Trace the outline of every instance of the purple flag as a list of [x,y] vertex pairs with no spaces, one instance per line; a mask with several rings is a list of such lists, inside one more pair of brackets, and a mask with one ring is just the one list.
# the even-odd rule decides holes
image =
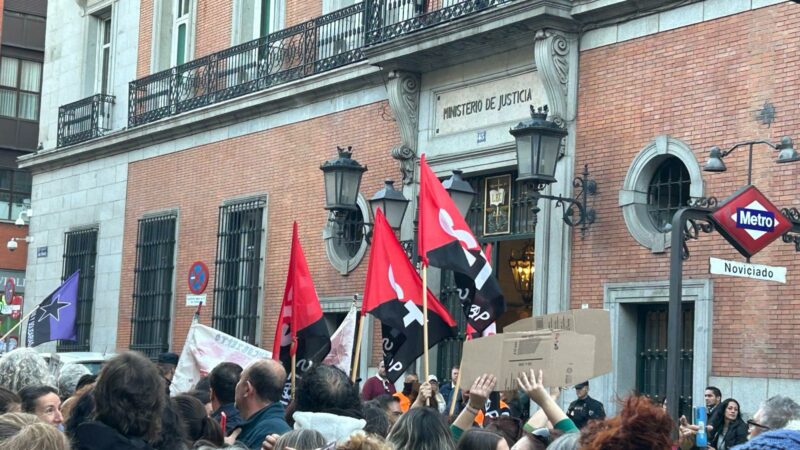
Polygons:
[[53,292],[41,302],[34,313],[29,317],[27,327],[27,347],[33,347],[42,343],[57,340],[76,340],[76,323],[79,274],[77,270]]

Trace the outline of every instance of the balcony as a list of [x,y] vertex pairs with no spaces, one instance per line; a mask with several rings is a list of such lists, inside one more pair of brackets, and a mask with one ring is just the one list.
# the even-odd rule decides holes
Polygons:
[[103,94],[97,94],[90,97],[59,107],[57,144],[58,148],[80,143],[102,136],[110,129],[112,106],[115,100],[114,96]]

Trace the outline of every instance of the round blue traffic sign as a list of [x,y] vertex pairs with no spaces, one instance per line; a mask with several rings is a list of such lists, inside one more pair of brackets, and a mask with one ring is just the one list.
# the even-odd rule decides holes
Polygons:
[[195,261],[190,268],[188,278],[188,286],[191,293],[197,295],[202,294],[205,290],[208,284],[209,274],[207,266],[202,261]]

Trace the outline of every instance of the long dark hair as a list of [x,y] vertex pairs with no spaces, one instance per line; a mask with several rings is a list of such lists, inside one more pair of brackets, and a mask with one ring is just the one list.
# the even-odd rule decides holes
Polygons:
[[209,441],[221,446],[224,442],[223,432],[218,422],[208,416],[203,403],[194,396],[187,394],[182,394],[174,397],[175,404],[177,408],[178,413],[181,418],[190,441],[195,442],[201,440]]
[[718,406],[714,408],[711,418],[708,419],[708,424],[712,426],[711,439],[709,442],[716,441],[717,435],[723,431],[725,422],[725,413],[728,406],[731,402],[736,403],[738,410],[736,419],[731,422],[733,423],[742,421],[741,416],[741,410],[739,402],[731,397],[721,402]]
[[459,440],[456,447],[456,450],[479,450],[496,449],[499,442],[504,438],[495,432],[473,428],[465,432]]

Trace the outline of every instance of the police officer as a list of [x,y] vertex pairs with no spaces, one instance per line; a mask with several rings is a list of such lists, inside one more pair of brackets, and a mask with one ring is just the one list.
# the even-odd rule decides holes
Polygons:
[[603,404],[588,396],[589,388],[589,381],[585,382],[575,385],[576,392],[578,399],[572,402],[569,406],[567,413],[568,417],[574,422],[577,428],[581,429],[591,420],[599,420],[604,419],[606,415],[604,409]]

